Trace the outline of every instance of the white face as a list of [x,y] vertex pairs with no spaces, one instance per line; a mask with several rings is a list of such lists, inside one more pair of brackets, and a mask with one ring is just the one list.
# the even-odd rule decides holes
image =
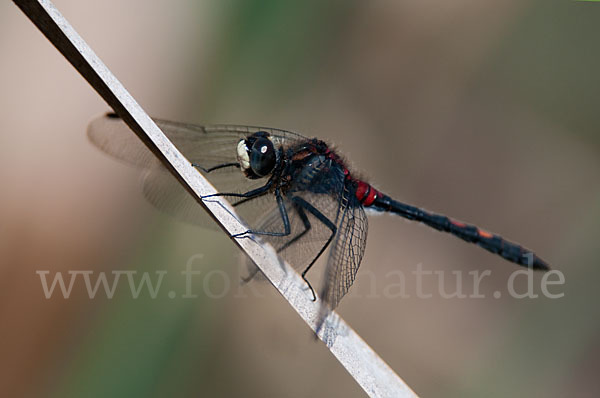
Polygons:
[[243,139],[238,142],[237,149],[237,159],[243,171],[247,170],[250,168],[250,164],[249,151],[247,147],[244,139]]

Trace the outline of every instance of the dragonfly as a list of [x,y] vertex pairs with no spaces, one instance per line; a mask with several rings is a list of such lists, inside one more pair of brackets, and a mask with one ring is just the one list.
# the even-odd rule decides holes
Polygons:
[[[258,236],[273,245],[278,254],[300,272],[315,301],[317,296],[307,277],[308,273],[319,258],[328,250],[320,296],[326,308],[335,309],[353,284],[365,252],[368,224],[365,210],[395,214],[474,244],[513,263],[537,270],[549,270],[549,265],[530,250],[478,227],[398,201],[377,189],[351,172],[344,158],[322,140],[275,128],[226,125],[206,126],[154,119],[157,125],[198,171],[206,175],[219,191],[216,195],[227,197],[249,226],[248,230],[232,237]],[[115,113],[109,113],[92,121],[87,130],[90,141],[106,153],[147,169],[142,185],[145,198],[156,207],[180,219],[202,225],[215,225],[204,210]],[[255,276],[259,268],[254,267],[247,280]]]

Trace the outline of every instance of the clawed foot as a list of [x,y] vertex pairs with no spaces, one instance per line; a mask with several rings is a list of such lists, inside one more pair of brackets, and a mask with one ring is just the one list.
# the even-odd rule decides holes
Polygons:
[[312,300],[310,300],[314,302],[318,299],[316,299],[316,295],[313,288],[312,287],[306,278],[305,279],[303,275],[303,278],[306,283],[306,285],[303,289],[304,291],[309,290],[310,290],[312,294]]
[[252,232],[251,230],[246,230],[246,231],[239,233],[231,235],[232,238],[248,238]]

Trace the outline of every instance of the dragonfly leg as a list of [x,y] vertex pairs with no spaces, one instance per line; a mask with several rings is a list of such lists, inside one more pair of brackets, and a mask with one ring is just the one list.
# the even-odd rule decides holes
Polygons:
[[249,282],[255,277],[259,270],[260,269],[256,266],[250,271],[248,275],[244,277],[241,277],[241,282],[244,284]]
[[242,198],[242,199],[231,204],[235,207],[254,199],[260,196],[262,196],[268,194],[269,192],[267,189],[266,191],[251,197]]
[[[279,253],[299,239],[310,230],[311,226],[307,216],[301,209],[297,207],[294,202],[294,208],[298,213],[305,227],[305,230],[289,241],[277,250],[277,253]],[[246,283],[253,279],[258,272],[260,270],[255,266],[252,270],[246,277],[242,277],[242,282]],[[247,198],[233,204],[235,206],[244,202],[252,198]],[[241,233],[237,236],[242,235]]]
[[[283,245],[277,249],[277,253],[281,252],[293,244],[309,232],[311,228],[311,224],[306,214],[302,209],[296,202],[292,202],[295,210],[299,216],[303,224],[305,229]],[[242,279],[243,282],[246,283],[251,280],[255,276],[258,271],[258,268],[255,268],[250,274]],[[241,201],[234,204],[235,206],[249,199],[245,199]],[[314,291],[313,296],[314,298]]]
[[220,168],[235,167],[240,168],[240,166],[238,162],[229,162],[231,163],[226,163],[214,166],[209,168],[205,168],[196,163],[192,163],[192,166],[205,172],[205,173],[209,173],[215,170],[222,169]]
[[309,232],[312,226],[306,214],[302,208],[293,200],[293,205],[295,210],[299,216],[302,222],[305,229],[283,245],[277,249],[277,253],[281,252],[293,244],[301,238],[307,233]]
[[307,201],[299,197],[294,197],[292,199],[301,218],[306,229],[298,235],[284,246],[281,250],[294,242],[310,230],[311,226],[310,222],[304,211],[305,210],[312,214],[314,216],[328,228],[331,230],[331,234],[326,242],[315,257],[303,271],[301,275],[303,279],[307,284],[313,296],[312,301],[316,301],[316,295],[310,283],[306,277],[307,273],[317,260],[327,248],[331,242],[337,231],[337,228],[334,223],[330,220],[322,213]]
[[289,219],[282,196],[278,188],[276,188],[275,193],[276,198],[279,210],[285,231],[281,232],[262,231],[256,230],[248,230],[244,232],[232,235],[232,237],[237,238],[250,234],[257,235],[269,236],[273,236],[278,237],[287,236],[291,234],[291,229]]
[[[244,198],[248,200],[265,194],[269,191],[273,184],[273,180],[271,178],[266,184],[262,186],[244,193],[218,193],[204,196],[200,199],[203,199],[220,196],[233,197],[240,198]],[[246,200],[242,200],[241,202]]]

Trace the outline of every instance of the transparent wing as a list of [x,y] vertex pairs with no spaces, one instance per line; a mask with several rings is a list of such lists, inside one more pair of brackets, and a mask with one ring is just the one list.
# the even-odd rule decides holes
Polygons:
[[107,154],[133,165],[147,168],[160,166],[160,163],[154,155],[120,118],[111,116],[112,114],[106,114],[91,121],[87,128],[87,135],[90,142]]
[[[158,119],[153,119],[165,134],[190,162],[197,163],[206,168],[212,167],[224,163],[236,161],[236,147],[239,140],[258,131],[265,131],[270,134],[276,147],[292,145],[299,140],[306,140],[304,136],[288,131],[265,127],[225,125],[204,126]],[[119,159],[134,165],[146,168],[150,168],[161,164],[124,122],[114,114],[110,113],[93,120],[89,125],[87,131],[88,137],[93,144],[105,152]]]
[[[146,171],[143,177],[143,194],[146,200],[156,208],[180,221],[203,226],[213,226],[214,222],[207,213],[172,174],[161,168]],[[219,192],[230,192],[242,193],[266,184],[267,179],[249,180],[245,178],[240,178],[241,172],[237,169],[225,174],[221,169],[208,175],[209,179]],[[237,210],[245,220],[260,211],[261,200],[255,199]],[[235,203],[238,198],[227,198],[230,202]]]
[[[170,172],[163,167],[161,163],[121,119],[112,114],[108,114],[91,121],[87,133],[91,142],[105,152],[130,164],[147,169],[144,176],[143,191],[147,200],[158,209],[180,220],[196,224],[210,226],[215,224],[196,201]],[[262,127],[222,125],[204,126],[154,119],[158,126],[190,162],[208,168],[227,163],[235,163],[237,159],[236,149],[238,141],[257,131],[266,131],[271,134],[274,145],[287,147],[305,138],[298,134],[284,130]],[[263,185],[267,182],[266,178],[253,180],[249,179],[236,167],[228,167],[204,173],[219,192],[242,193]],[[246,216],[252,215],[252,210],[248,209]]]
[[345,192],[337,226],[337,233],[332,243],[325,271],[325,280],[321,293],[321,297],[326,305],[331,309],[335,309],[353,283],[364,253],[368,228],[368,222],[363,208],[353,194]]

